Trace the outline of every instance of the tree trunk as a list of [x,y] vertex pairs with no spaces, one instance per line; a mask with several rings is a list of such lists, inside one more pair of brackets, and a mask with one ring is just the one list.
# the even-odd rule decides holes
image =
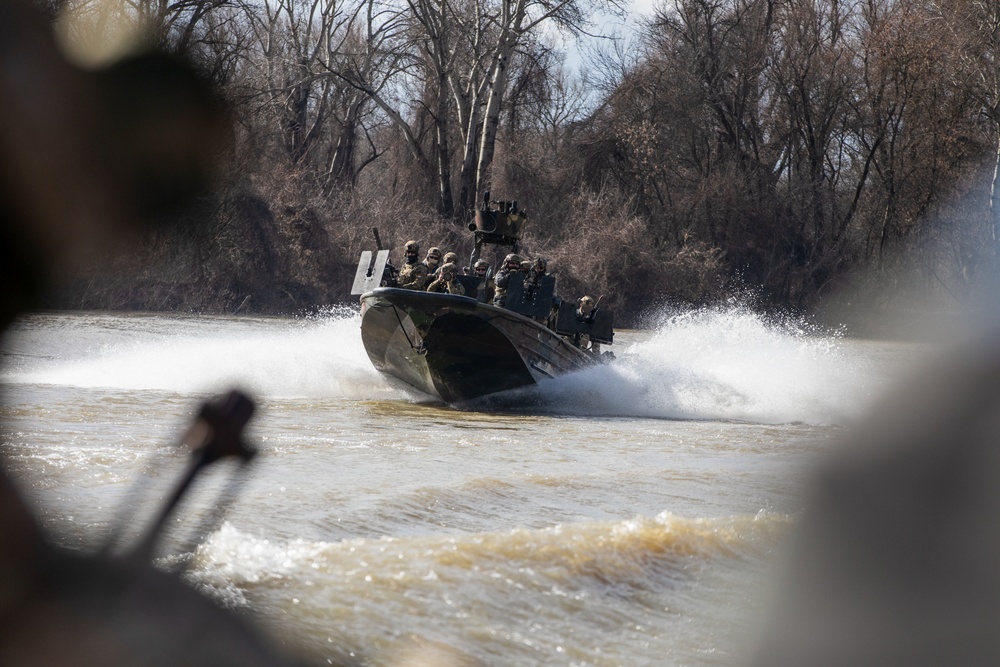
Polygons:
[[438,79],[437,100],[437,110],[435,121],[437,152],[438,202],[439,213],[446,217],[452,217],[455,211],[451,180],[451,151],[449,137],[450,116],[447,95],[447,83],[445,74],[442,72]]
[[335,184],[351,186],[355,185],[357,176],[354,166],[358,125],[359,110],[364,101],[363,97],[358,92],[351,101],[338,138],[336,147],[327,173],[328,189]]
[[438,180],[439,212],[446,217],[453,217],[455,212],[454,199],[451,184],[450,146],[448,138],[448,131],[443,122],[439,121],[436,126],[438,149]]
[[997,146],[995,158],[994,173],[991,185],[990,212],[992,251],[994,257],[997,257],[1000,252],[998,248],[998,239],[1000,239],[1000,123],[996,123]]
[[479,135],[478,114],[474,108],[470,111],[465,137],[462,166],[460,174],[459,197],[459,207],[461,212],[468,212],[474,209],[477,199],[477,193],[476,189],[477,177],[476,167],[478,160],[477,144],[476,139]]
[[483,191],[487,186],[487,174],[491,166],[494,154],[498,127],[509,77],[509,61],[519,40],[526,9],[525,0],[514,0],[512,7],[505,2],[503,22],[504,30],[498,42],[487,99],[475,178],[476,193]]
[[494,153],[502,101],[506,88],[508,77],[508,62],[509,54],[500,54],[491,84],[487,101],[487,109],[481,135],[478,163],[475,175],[475,188],[477,193],[483,190],[486,186],[486,175],[491,166]]

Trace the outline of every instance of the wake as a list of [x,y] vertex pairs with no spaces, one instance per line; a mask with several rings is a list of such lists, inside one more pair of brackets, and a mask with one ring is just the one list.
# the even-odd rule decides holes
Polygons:
[[113,319],[100,322],[107,329],[90,335],[108,338],[99,348],[82,356],[66,358],[40,358],[2,375],[6,383],[199,393],[213,393],[235,386],[257,395],[275,398],[393,399],[402,395],[376,372],[369,361],[360,339],[360,318],[355,309],[343,309],[320,316],[299,319],[241,320],[234,318],[211,318],[173,321],[170,317],[158,318],[159,326],[147,325],[143,331],[122,336]]
[[869,359],[851,350],[838,335],[813,330],[801,321],[769,319],[742,306],[722,309],[702,309],[668,317],[642,341],[615,347],[616,361],[549,381],[533,388],[483,400],[479,407],[519,411],[524,408],[548,413],[697,420],[731,420],[762,423],[840,424],[864,410],[879,385]]
[[[862,411],[879,386],[871,361],[837,335],[811,329],[801,321],[769,319],[742,306],[697,310],[667,317],[651,332],[619,332],[615,361],[545,382],[538,386],[489,397],[462,407],[474,410],[698,420],[733,420],[762,423],[840,424]],[[210,394],[235,386],[260,396],[279,399],[382,400],[423,401],[429,398],[388,381],[372,367],[361,341],[357,309],[343,309],[301,319],[245,320],[234,318],[149,318],[140,320],[117,316],[51,319],[48,338],[65,337],[67,347],[82,335],[92,342],[89,348],[52,355],[49,351],[32,356],[27,332],[16,346],[29,351],[15,368],[4,368],[3,382],[13,383]]]

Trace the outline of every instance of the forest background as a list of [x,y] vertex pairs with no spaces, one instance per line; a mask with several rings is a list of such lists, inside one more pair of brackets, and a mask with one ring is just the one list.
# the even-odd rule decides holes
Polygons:
[[[373,227],[400,263],[402,244],[410,238],[468,257],[473,242],[467,226],[483,192],[517,201],[529,214],[522,255],[547,257],[564,298],[602,294],[622,325],[636,325],[665,306],[712,304],[738,296],[766,309],[815,313],[849,303],[865,308],[909,308],[928,297],[963,304],[995,269],[1000,192],[996,187],[1000,137],[1000,0],[665,0],[639,20],[633,37],[594,38],[601,24],[628,11],[615,0],[251,0],[62,0],[46,6],[70,51],[84,38],[113,44],[112,26],[141,22],[159,48],[184,53],[217,86],[233,111],[234,137],[220,165],[220,183],[176,226],[160,228],[137,252],[117,256],[56,294],[49,307],[289,314],[357,300],[349,294],[359,252],[374,247]],[[590,45],[567,66],[566,44]]]

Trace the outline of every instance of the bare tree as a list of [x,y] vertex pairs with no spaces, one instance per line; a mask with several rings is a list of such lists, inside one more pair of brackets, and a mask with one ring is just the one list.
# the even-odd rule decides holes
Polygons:
[[[434,126],[437,188],[440,211],[446,215],[465,214],[475,203],[476,193],[486,187],[494,157],[501,114],[506,110],[513,61],[528,39],[544,25],[552,23],[572,32],[582,30],[588,7],[580,0],[486,0],[408,0],[414,42],[419,44],[423,55],[422,66],[409,71],[424,78],[422,110],[430,113]],[[402,131],[421,163],[430,166],[425,151],[417,149],[420,137],[400,110],[383,99],[377,102]],[[457,139],[458,185],[457,204],[453,199],[451,182],[452,138]],[[601,0],[612,5],[617,0]]]
[[60,21],[64,29],[63,37],[76,42],[95,54],[106,53],[113,56],[115,49],[127,49],[141,42],[176,52],[189,53],[200,41],[218,39],[218,28],[234,15],[230,10],[238,8],[237,0],[109,0],[98,2],[87,0],[65,0],[59,4]]
[[857,197],[867,179],[867,170],[856,166],[872,153],[860,150],[853,138],[854,117],[853,102],[857,95],[853,45],[844,29],[848,17],[847,6],[836,3],[825,5],[799,0],[787,0],[776,6],[777,16],[773,65],[768,69],[770,97],[776,102],[764,121],[770,132],[781,138],[782,146],[779,160],[775,168],[785,185],[784,200],[788,213],[784,235],[795,259],[788,268],[788,281],[800,283],[788,288],[803,292],[808,284],[822,283],[850,248],[843,238],[856,209]]
[[[368,0],[356,6],[347,25],[346,38],[339,43],[339,54],[331,46],[330,55],[324,66],[333,79],[342,85],[341,98],[340,132],[328,163],[327,173],[331,183],[353,186],[361,169],[375,160],[380,154],[370,127],[362,121],[368,113],[366,107],[373,101],[398,127],[404,127],[407,143],[418,157],[422,165],[426,165],[416,132],[396,113],[396,108],[387,101],[387,92],[393,85],[394,78],[406,75],[413,60],[407,49],[410,41],[406,38],[402,12],[395,8],[382,6],[373,0]],[[362,133],[370,149],[366,158],[359,163],[357,153],[357,141]]]
[[947,36],[951,38],[957,57],[953,60],[954,70],[948,81],[952,88],[969,90],[978,109],[978,113],[988,126],[994,147],[993,176],[990,187],[989,222],[992,255],[995,261],[1000,255],[1000,67],[1000,0],[976,0],[961,2],[950,0],[937,0],[929,3],[930,11]]
[[872,152],[871,161],[875,186],[869,194],[869,251],[881,260],[892,241],[910,236],[941,196],[954,185],[958,168],[969,155],[970,144],[966,138],[973,129],[968,123],[969,115],[963,109],[969,98],[946,83],[955,62],[945,31],[925,7],[869,0],[859,14],[860,54],[864,64],[864,83],[857,139]]
[[346,21],[338,4],[327,0],[265,0],[252,15],[256,38],[260,48],[262,73],[261,80],[265,100],[278,125],[278,134],[293,165],[305,158],[322,137],[324,127],[330,112],[332,81],[324,73],[322,66],[330,51],[331,42],[338,38],[338,30]]

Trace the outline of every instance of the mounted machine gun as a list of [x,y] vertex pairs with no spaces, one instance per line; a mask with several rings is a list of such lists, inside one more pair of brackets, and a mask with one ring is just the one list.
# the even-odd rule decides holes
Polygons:
[[475,237],[475,245],[469,262],[472,267],[480,257],[484,244],[511,247],[511,252],[516,253],[519,241],[527,222],[527,214],[518,208],[518,201],[490,201],[490,192],[486,191],[483,196],[482,206],[475,211],[475,219],[468,225]]

